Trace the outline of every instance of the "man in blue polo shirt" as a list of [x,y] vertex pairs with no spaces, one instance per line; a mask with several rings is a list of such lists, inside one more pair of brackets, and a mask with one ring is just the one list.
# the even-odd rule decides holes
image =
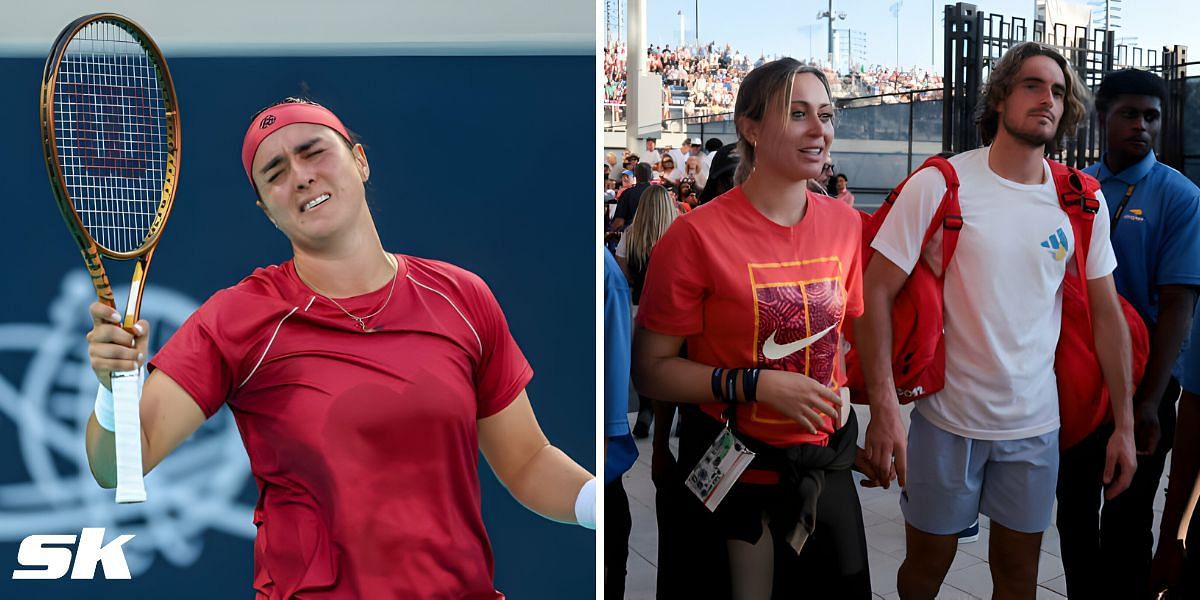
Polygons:
[[628,423],[629,387],[632,325],[630,292],[627,281],[610,252],[602,250],[604,261],[604,388],[605,444],[605,598],[623,598],[628,554],[628,540],[631,529],[631,516],[628,500],[621,477],[633,464],[638,454]]
[[1189,332],[1200,279],[1200,190],[1179,172],[1157,161],[1153,148],[1161,126],[1162,107],[1168,98],[1164,80],[1150,72],[1129,69],[1112,73],[1102,81],[1095,103],[1106,138],[1106,151],[1101,161],[1084,170],[1100,180],[1111,218],[1112,242],[1118,263],[1114,276],[1117,291],[1137,309],[1150,331],[1150,351],[1144,378],[1134,394],[1135,438],[1139,456],[1137,470],[1130,488],[1100,508],[1105,441],[1112,424],[1102,426],[1087,439],[1063,452],[1060,465],[1058,522],[1069,597],[1141,598],[1147,585],[1151,560],[1153,505],[1166,459],[1175,437],[1175,404],[1180,393],[1179,372],[1172,373]]

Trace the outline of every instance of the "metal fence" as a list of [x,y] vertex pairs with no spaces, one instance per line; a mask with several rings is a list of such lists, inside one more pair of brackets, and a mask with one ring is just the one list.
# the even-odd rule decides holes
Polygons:
[[[849,178],[859,206],[870,209],[879,205],[890,189],[927,157],[940,151],[941,143],[942,90],[938,88],[878,95],[836,99],[834,158],[836,170]],[[663,119],[663,129],[703,140],[715,137],[727,143],[736,141],[736,132],[731,112],[709,115]],[[622,107],[605,105],[605,126],[622,128],[613,118]]]
[[[974,121],[982,87],[991,69],[1011,46],[1024,41],[1035,41],[1054,47],[1070,62],[1085,84],[1095,90],[1104,76],[1116,70],[1132,67],[1155,71],[1164,77],[1171,92],[1169,102],[1164,107],[1162,136],[1159,155],[1162,161],[1182,170],[1184,159],[1182,131],[1187,100],[1186,69],[1187,47],[1176,45],[1160,52],[1117,44],[1114,31],[1054,24],[1048,31],[1045,20],[1033,20],[1031,24],[1023,18],[981,12],[972,4],[959,3],[945,7],[945,31],[943,130],[943,151],[960,152],[977,147],[981,144]],[[1054,157],[1074,166],[1084,166],[1099,160],[1102,147],[1095,111],[1075,135],[1066,140]]]
[[[1163,123],[1156,151],[1159,159],[1200,184],[1200,77],[1187,77],[1188,64],[1186,47],[1177,45],[1160,52],[1118,44],[1113,31],[1058,25],[1047,28],[1044,21],[982,13],[969,3],[946,6],[944,87],[891,94],[836,99],[836,139],[833,149],[836,170],[847,175],[861,207],[878,206],[888,191],[927,157],[942,151],[962,152],[981,145],[974,120],[983,84],[993,65],[1014,44],[1031,39],[1057,48],[1072,64],[1084,82],[1095,91],[1104,75],[1123,68],[1141,68],[1161,74],[1168,84],[1169,100],[1163,109]],[[731,142],[736,136],[730,113],[686,117],[669,107],[662,128],[704,140],[714,136]],[[1086,124],[1053,156],[1057,159],[1080,167],[1099,161],[1103,144],[1097,115],[1092,111]],[[623,129],[623,105],[605,105],[605,131]]]

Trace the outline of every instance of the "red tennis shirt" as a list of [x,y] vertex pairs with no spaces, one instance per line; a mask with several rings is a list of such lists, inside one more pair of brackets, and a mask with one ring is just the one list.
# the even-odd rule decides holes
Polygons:
[[[477,420],[497,413],[511,403],[532,378],[532,370],[511,335],[499,305],[481,278],[443,262],[397,255],[398,269],[393,296],[383,311],[367,322],[370,334],[327,299],[313,292],[299,279],[291,261],[258,270],[238,284],[215,294],[183,324],[151,362],[183,387],[210,418],[225,403],[233,410],[260,493],[254,516],[256,526],[254,586],[260,598],[461,598],[504,598],[493,586],[493,557],[480,512]],[[355,315],[368,315],[382,304],[392,288],[390,282],[378,291],[337,301]]]
[[[861,266],[861,218],[842,202],[809,191],[805,217],[789,228],[770,221],[749,203],[740,186],[677,219],[652,250],[637,319],[640,326],[660,334],[686,337],[689,360],[716,367],[786,370],[805,374],[837,391],[846,379],[841,361],[841,327],[846,319],[863,313]],[[799,424],[763,403],[738,406],[738,429],[764,442],[779,446],[827,443],[826,433],[809,434]],[[700,408],[719,419],[727,405],[708,402]]]

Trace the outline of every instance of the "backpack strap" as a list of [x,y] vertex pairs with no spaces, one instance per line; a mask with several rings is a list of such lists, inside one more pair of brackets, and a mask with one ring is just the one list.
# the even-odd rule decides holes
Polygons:
[[927,167],[936,167],[944,177],[947,188],[924,239],[922,249],[930,242],[939,224],[943,233],[942,242],[942,257],[940,279],[944,278],[956,249],[963,223],[962,213],[959,201],[959,187],[960,183],[954,168],[947,159],[939,156],[932,156],[922,164],[922,168]]
[[939,279],[943,279],[957,246],[959,236],[963,223],[958,195],[960,182],[955,169],[945,157],[933,156],[925,160],[919,168],[915,170],[888,194],[883,208],[890,211],[901,191],[913,176],[928,167],[936,168],[942,175],[946,184],[946,190],[922,240],[921,248],[923,249],[940,229],[943,233],[942,242],[943,253],[941,274]]
[[[1094,220],[1101,206],[1095,194],[1101,187],[1097,180],[1073,167],[1047,159],[1053,177],[1060,206],[1068,214],[1075,240],[1074,258],[1081,291],[1085,302],[1090,303],[1088,296],[1086,273],[1087,258],[1093,231]],[[1090,323],[1090,310],[1087,316]]]

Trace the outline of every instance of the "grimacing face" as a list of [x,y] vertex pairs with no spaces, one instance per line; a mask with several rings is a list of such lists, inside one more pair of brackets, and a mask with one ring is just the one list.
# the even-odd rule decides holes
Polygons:
[[339,133],[325,126],[305,123],[295,123],[281,128],[264,139],[258,148],[252,163],[252,172],[259,194],[259,206],[284,234],[295,243],[316,242],[342,231],[348,223],[360,218],[366,211],[364,183],[369,176],[369,166],[361,144],[350,150]]

